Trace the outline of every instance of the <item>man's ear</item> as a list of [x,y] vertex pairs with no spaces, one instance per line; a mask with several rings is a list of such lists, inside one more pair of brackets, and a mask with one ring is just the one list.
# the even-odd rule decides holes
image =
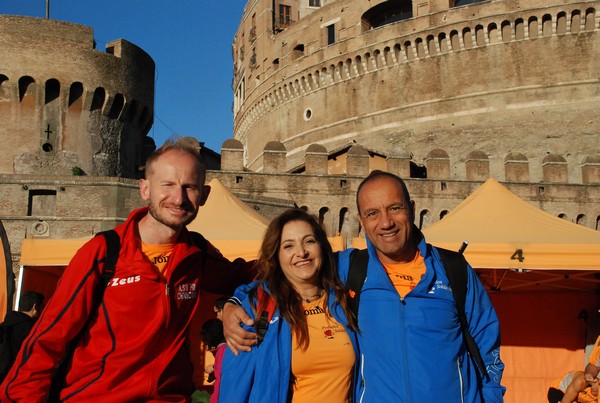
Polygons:
[[204,185],[202,189],[202,193],[201,198],[199,204],[199,206],[203,206],[208,198],[209,194],[210,194],[211,188],[209,185]]
[[139,182],[139,186],[141,198],[145,201],[149,200],[149,185],[147,180],[145,179],[140,179]]

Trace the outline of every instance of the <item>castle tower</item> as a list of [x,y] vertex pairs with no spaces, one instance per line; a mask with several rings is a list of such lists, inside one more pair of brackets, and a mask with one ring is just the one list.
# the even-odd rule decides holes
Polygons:
[[[530,162],[529,181],[545,181],[543,161],[547,155],[563,155],[566,177],[561,182],[582,183],[580,165],[585,156],[600,154],[600,122],[597,116],[600,64],[600,1],[514,0],[463,1],[333,0],[258,0],[247,3],[233,43],[234,69],[234,136],[246,149],[245,166],[256,171],[263,170],[263,150],[268,141],[279,140],[287,150],[289,171],[300,164],[309,144],[319,144],[332,151],[353,140],[369,149],[386,150],[402,147],[409,155],[417,173],[431,161],[427,154],[436,148],[447,152],[450,163],[448,180],[468,180],[463,164],[467,153],[476,148],[487,157],[490,175],[505,181],[505,157],[514,152],[525,154]],[[478,168],[472,167],[467,173],[472,178]]]
[[139,167],[143,165],[147,154],[155,148],[153,141],[146,136],[153,122],[154,88],[154,62],[142,49],[122,39],[107,43],[105,51],[95,49],[93,30],[89,27],[60,21],[27,17],[0,15],[0,103],[0,137],[0,151],[4,157],[0,160],[0,173],[8,174],[116,176],[130,178],[139,178]]

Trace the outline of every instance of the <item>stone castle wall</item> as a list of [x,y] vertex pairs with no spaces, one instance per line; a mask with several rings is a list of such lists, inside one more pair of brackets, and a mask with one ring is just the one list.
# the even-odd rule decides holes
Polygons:
[[[230,139],[223,143],[221,169],[208,172],[207,181],[217,177],[233,192],[267,218],[272,218],[287,208],[302,207],[321,219],[329,235],[341,234],[349,240],[360,233],[355,204],[356,190],[359,184],[373,168],[374,159],[366,149],[358,145],[353,146],[347,154],[343,173],[331,174],[328,153],[320,146],[311,146],[305,156],[306,170],[301,173],[286,173],[281,170],[287,163],[287,152],[281,143],[271,142],[265,155],[267,171],[255,172],[244,167],[244,148],[238,140]],[[74,238],[88,236],[123,222],[131,210],[143,206],[137,180],[109,177],[39,176],[1,174],[0,179],[0,219],[6,229],[15,261],[19,259],[22,239],[27,237],[46,238]],[[577,168],[588,173],[586,183],[574,184],[563,181],[565,168],[561,162],[557,169],[547,169],[548,181],[536,183],[498,178],[508,189],[531,204],[552,214],[593,229],[600,229],[600,159],[590,159],[590,163]],[[378,163],[376,167],[404,176],[416,206],[416,223],[422,228],[437,222],[473,192],[487,179],[488,163],[483,156],[475,153],[474,164],[472,179],[459,181],[447,177],[449,160],[440,157],[429,161],[427,167],[429,179],[409,178],[409,156],[388,156],[383,167]],[[510,159],[505,168],[517,177],[527,176],[529,162],[518,160],[516,168]],[[444,155],[438,150],[437,155]]]
[[[272,17],[278,18],[278,10],[272,11],[272,1],[260,0],[248,3],[234,42],[235,138],[241,141],[245,149],[245,164],[256,172],[264,169],[263,149],[269,141],[280,141],[287,150],[287,171],[301,164],[308,145],[320,144],[330,151],[351,141],[386,154],[391,150],[408,154],[414,164],[424,166],[430,163],[430,151],[437,149],[445,150],[450,161],[447,178],[467,181],[466,158],[472,150],[488,156],[490,175],[504,179],[506,157],[514,153],[524,156],[529,162],[529,182],[543,182],[545,161],[549,155],[561,155],[567,167],[566,177],[569,183],[582,183],[580,166],[588,156],[600,154],[600,123],[598,119],[600,80],[599,1],[586,1],[492,0],[459,7],[449,7],[449,1],[412,2],[412,18],[374,28],[365,26],[368,13],[385,2],[361,0],[327,1],[323,6],[293,17],[284,28],[274,28]],[[327,35],[330,28],[336,39],[329,45]],[[295,9],[301,1],[286,1]]]
[[[273,141],[267,144],[264,151],[264,169],[260,172],[253,172],[245,169],[243,163],[245,150],[239,140],[230,139],[224,142],[222,149],[221,171],[209,173],[209,177],[216,176],[232,191],[268,217],[290,206],[305,207],[312,213],[322,218],[329,235],[343,234],[350,239],[360,233],[355,202],[357,185],[374,169],[382,169],[403,176],[416,203],[416,220],[419,227],[423,228],[440,220],[490,177],[494,177],[515,194],[533,205],[554,215],[593,229],[600,229],[600,156],[589,157],[576,167],[569,167],[561,156],[548,156],[540,168],[544,173],[544,180],[539,182],[528,181],[532,163],[520,154],[505,156],[503,175],[499,177],[490,174],[490,163],[486,155],[480,152],[465,152],[465,163],[460,167],[468,178],[464,180],[453,179],[450,175],[450,160],[444,150],[432,150],[426,160],[427,179],[410,178],[410,155],[388,155],[384,165],[373,166],[375,160],[363,146],[353,145],[347,153],[344,173],[332,174],[327,151],[321,146],[310,145],[305,155],[306,170],[301,174],[283,173],[287,164],[288,154],[282,143]],[[268,210],[260,204],[252,202],[264,197],[288,201],[289,205],[273,210]],[[578,170],[585,179],[584,183],[570,184],[565,173],[570,169]]]
[[152,125],[154,100],[154,62],[142,49],[122,39],[107,43],[106,52],[96,51],[92,28],[75,24],[46,19],[0,15],[0,121],[1,151],[0,173],[11,174],[53,175],[85,174],[95,176],[139,177],[139,167],[143,165],[146,154],[154,148],[154,143],[146,135]]

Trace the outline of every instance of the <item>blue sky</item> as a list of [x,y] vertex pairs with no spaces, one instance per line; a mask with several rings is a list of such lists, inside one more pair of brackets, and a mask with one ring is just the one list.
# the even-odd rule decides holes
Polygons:
[[[231,88],[233,63],[231,55],[231,44],[243,11],[246,0],[184,0],[170,1],[162,0],[50,0],[50,18],[87,25],[93,27],[98,49],[104,51],[107,42],[122,38],[140,47],[152,57],[156,64],[155,103],[155,115],[154,124],[149,134],[159,146],[172,134],[193,136],[205,142],[206,146],[219,152],[223,142],[233,136],[232,106],[233,96]],[[46,17],[46,0],[0,0],[0,14],[7,14]]]

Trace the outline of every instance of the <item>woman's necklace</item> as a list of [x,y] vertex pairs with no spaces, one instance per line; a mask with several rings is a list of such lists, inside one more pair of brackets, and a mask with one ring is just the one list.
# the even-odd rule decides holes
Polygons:
[[308,303],[312,302],[321,298],[323,294],[323,290],[319,289],[317,293],[312,296],[308,297],[306,297],[302,295],[300,295],[304,303]]

